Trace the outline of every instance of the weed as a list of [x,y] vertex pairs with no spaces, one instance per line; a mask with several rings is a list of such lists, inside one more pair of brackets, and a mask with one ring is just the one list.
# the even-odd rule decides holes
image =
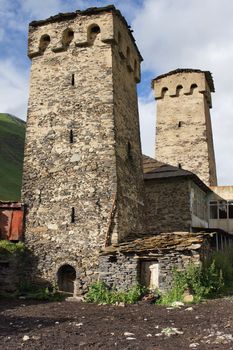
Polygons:
[[129,290],[125,292],[126,291],[118,291],[114,289],[109,289],[107,285],[103,282],[102,281],[98,281],[98,282],[93,283],[90,287],[88,292],[85,297],[86,302],[99,303],[113,304],[117,303],[122,302],[126,304],[132,304],[137,302],[140,298],[143,292],[145,292],[145,288],[141,287],[142,286],[137,285],[133,287]]

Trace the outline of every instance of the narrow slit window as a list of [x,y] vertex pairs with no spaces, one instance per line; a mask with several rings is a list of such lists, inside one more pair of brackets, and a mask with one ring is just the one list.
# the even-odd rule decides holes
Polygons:
[[178,127],[180,128],[182,126],[182,122],[180,121],[179,120]]
[[71,223],[75,223],[75,209],[76,208],[72,207],[71,212]]
[[178,163],[178,166],[181,170],[182,166],[181,163]]
[[71,81],[71,85],[74,86],[75,84],[75,76],[76,75],[72,74]]
[[130,142],[128,140],[127,147],[127,153],[128,159],[130,159],[131,161],[132,157],[132,147]]
[[73,130],[70,130],[69,138],[71,145],[74,141],[74,139]]

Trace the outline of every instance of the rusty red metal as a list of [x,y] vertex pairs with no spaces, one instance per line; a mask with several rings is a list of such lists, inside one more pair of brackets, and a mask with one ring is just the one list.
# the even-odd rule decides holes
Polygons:
[[21,203],[17,202],[0,202],[0,239],[4,239],[12,241],[18,241],[22,240],[23,230],[24,206]]

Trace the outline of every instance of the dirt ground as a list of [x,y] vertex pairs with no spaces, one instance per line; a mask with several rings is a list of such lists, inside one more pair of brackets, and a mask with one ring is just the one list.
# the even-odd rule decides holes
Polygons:
[[201,305],[185,306],[173,309],[160,306],[142,303],[130,306],[118,306],[96,305],[79,302],[69,301],[49,303],[21,300],[0,300],[0,350],[17,349],[33,350],[54,349],[58,350],[81,349],[118,349],[122,350],[131,349],[156,350],[219,349],[223,350],[233,349],[233,297],[209,301]]

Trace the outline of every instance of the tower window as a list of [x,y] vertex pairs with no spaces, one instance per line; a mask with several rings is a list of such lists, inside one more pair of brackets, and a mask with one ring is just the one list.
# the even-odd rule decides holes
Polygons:
[[88,42],[92,45],[93,45],[95,40],[100,32],[100,27],[96,24],[91,25],[88,29]]
[[181,163],[178,163],[178,166],[181,170],[182,166]]
[[73,206],[71,209],[71,223],[75,223],[75,209]]
[[74,86],[75,84],[75,76],[76,75],[72,74],[71,79],[71,85]]
[[130,142],[128,140],[127,147],[127,155],[128,159],[130,159],[131,161],[132,157],[132,147]]
[[70,130],[69,137],[69,138],[71,145],[74,141],[73,130]]
[[73,39],[74,38],[74,34],[73,30],[68,28],[69,29],[66,29],[63,33],[62,37],[62,41],[63,47],[66,47],[67,48]]
[[49,44],[50,42],[50,36],[46,34],[44,36],[43,34],[41,38],[40,39],[39,50],[42,52],[44,52]]
[[178,127],[180,128],[182,126],[182,122],[180,121],[179,120]]

